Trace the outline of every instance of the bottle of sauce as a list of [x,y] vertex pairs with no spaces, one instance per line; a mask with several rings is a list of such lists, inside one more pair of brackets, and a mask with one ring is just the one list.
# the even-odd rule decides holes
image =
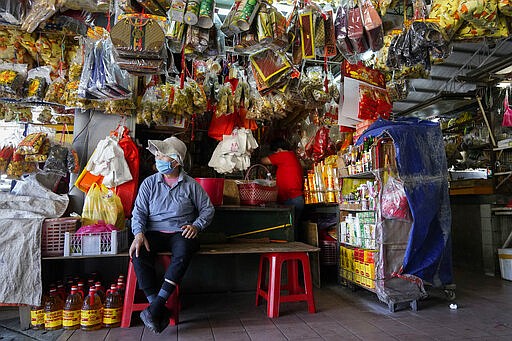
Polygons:
[[82,299],[82,301],[85,297],[85,288],[84,283],[83,281],[79,281],[77,285],[78,290],[76,291],[81,295]]
[[100,298],[102,305],[104,305],[105,301],[106,294],[105,293],[105,289],[102,285],[101,282],[96,282],[95,284],[95,288],[96,292]]
[[96,292],[94,287],[89,288],[89,293],[84,300],[81,311],[81,317],[80,321],[81,329],[86,331],[95,330],[101,328],[103,307],[99,296]]
[[50,295],[47,300],[45,304],[44,317],[44,322],[45,330],[49,331],[53,330],[57,330],[62,328],[62,322],[63,302],[58,293],[56,288],[50,288]]
[[119,327],[121,322],[123,303],[123,299],[117,289],[117,285],[112,283],[110,290],[107,291],[105,304],[103,316],[103,326],[108,328]]
[[117,290],[122,299],[124,300],[125,288],[124,277],[124,275],[122,279],[121,277],[122,275],[118,277],[117,284]]
[[78,291],[78,286],[71,286],[71,292],[66,299],[63,310],[63,329],[70,330],[77,329],[80,327],[80,323],[81,309],[83,304],[83,300],[80,293]]
[[41,299],[41,305],[39,306],[31,306],[30,314],[31,318],[31,328],[37,330],[44,329],[45,325],[44,315],[45,305],[47,298],[44,294]]

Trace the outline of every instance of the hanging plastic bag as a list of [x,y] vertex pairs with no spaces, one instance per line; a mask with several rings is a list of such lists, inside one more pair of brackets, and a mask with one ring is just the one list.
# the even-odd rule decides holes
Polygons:
[[90,225],[98,223],[101,220],[108,224],[112,224],[121,229],[125,229],[125,219],[123,207],[119,196],[102,184],[93,183],[86,195],[82,215],[82,225]]
[[377,11],[369,0],[364,0],[362,4],[363,25],[365,29],[366,36],[371,50],[375,52],[379,50],[383,47],[384,43],[383,41],[384,33],[382,25],[382,20]]
[[400,180],[394,177],[389,176],[388,180],[384,186],[382,194],[381,206],[382,216],[383,218],[388,219],[411,221],[411,216],[408,203],[403,184]]
[[504,100],[504,113],[503,117],[502,126],[512,127],[512,109],[509,105],[509,100],[508,102],[509,93],[507,88]]

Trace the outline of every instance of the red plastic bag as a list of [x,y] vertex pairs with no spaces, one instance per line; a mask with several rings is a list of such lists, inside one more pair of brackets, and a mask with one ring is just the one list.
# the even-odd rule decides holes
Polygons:
[[400,180],[393,177],[389,176],[388,180],[384,186],[382,194],[381,206],[382,216],[383,218],[388,219],[411,221],[411,215],[408,203],[403,184]]
[[236,123],[238,122],[238,116],[235,112],[231,114],[218,116],[215,114],[213,114],[208,131],[208,136],[222,142],[223,135],[230,135],[234,128]]
[[508,90],[507,88],[504,102],[504,113],[503,117],[502,126],[512,127],[512,109],[509,105],[508,99],[509,93],[508,95]]

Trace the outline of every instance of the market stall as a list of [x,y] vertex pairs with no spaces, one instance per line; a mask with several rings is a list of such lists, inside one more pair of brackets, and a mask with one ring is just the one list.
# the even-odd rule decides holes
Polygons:
[[[416,143],[441,145],[426,126],[441,131],[447,153],[425,153],[423,166],[433,163],[446,168],[420,178],[413,188],[433,185],[424,179],[449,174],[451,195],[484,195],[504,192],[499,202],[506,205],[511,169],[508,158],[510,116],[508,93],[485,86],[455,111],[426,113],[427,102],[401,115],[396,108],[419,89],[409,86],[412,79],[434,82],[431,72],[450,58],[457,42],[484,41],[499,44],[508,38],[512,9],[506,1],[433,1],[430,7],[423,1],[341,1],[332,4],[299,0],[290,4],[261,1],[130,0],[44,1],[23,2],[10,0],[0,4],[0,168],[2,190],[8,193],[15,183],[24,183],[30,174],[46,179],[46,187],[70,200],[64,211],[44,217],[68,221],[72,214],[94,239],[88,239],[77,233],[75,221],[59,230],[58,245],[42,252],[105,254],[126,250],[130,240],[130,218],[139,183],[155,172],[153,154],[146,149],[148,141],[177,136],[189,147],[183,167],[195,179],[224,179],[223,194],[208,192],[217,207],[216,221],[203,241],[236,238],[281,242],[314,240],[322,248],[321,263],[336,267],[341,282],[378,290],[381,301],[395,303],[393,297],[407,296],[398,285],[392,296],[385,284],[387,270],[371,268],[371,259],[383,261],[386,250],[369,241],[377,223],[384,234],[395,225],[383,223],[379,211],[386,196],[379,192],[388,179],[379,172],[386,160],[378,160],[376,134],[367,134],[401,116],[416,116],[436,122],[421,126],[427,137]],[[393,275],[414,279],[415,292],[410,300],[415,301],[423,296],[423,284],[452,285],[448,188],[444,183],[435,189],[443,202],[427,215],[443,214],[435,236],[420,239],[429,229],[417,221],[408,226],[399,242],[408,246],[393,258]],[[297,209],[277,198],[279,181],[275,164],[264,171],[252,168],[270,154],[270,143],[278,137],[285,139],[300,162],[306,213],[319,212],[325,203],[331,223],[321,225],[322,217],[304,215],[307,224],[318,223],[315,230],[302,231]],[[406,182],[418,160],[406,158],[397,163]],[[406,149],[401,138],[414,139],[404,130],[390,130],[398,151]],[[356,262],[347,255],[356,248],[364,249],[357,270],[357,279],[348,273]],[[418,208],[414,189],[406,187],[414,219]],[[48,237],[48,226],[40,220],[35,233]],[[461,183],[456,181],[483,175],[485,182]],[[40,280],[37,286],[49,290],[60,279],[52,278],[52,284]],[[420,260],[434,255],[437,261],[426,265]],[[27,303],[17,298],[2,303]],[[433,194],[425,190],[418,201]],[[108,247],[102,250],[100,240],[107,240]]]

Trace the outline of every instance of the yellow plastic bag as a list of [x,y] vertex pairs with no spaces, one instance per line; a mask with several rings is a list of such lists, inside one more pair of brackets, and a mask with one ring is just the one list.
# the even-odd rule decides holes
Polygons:
[[106,223],[115,225],[118,228],[122,230],[125,228],[125,219],[123,207],[119,196],[113,191],[102,184],[93,183],[87,193],[84,204],[82,215],[82,224],[83,226],[95,224],[100,220],[102,220]]

